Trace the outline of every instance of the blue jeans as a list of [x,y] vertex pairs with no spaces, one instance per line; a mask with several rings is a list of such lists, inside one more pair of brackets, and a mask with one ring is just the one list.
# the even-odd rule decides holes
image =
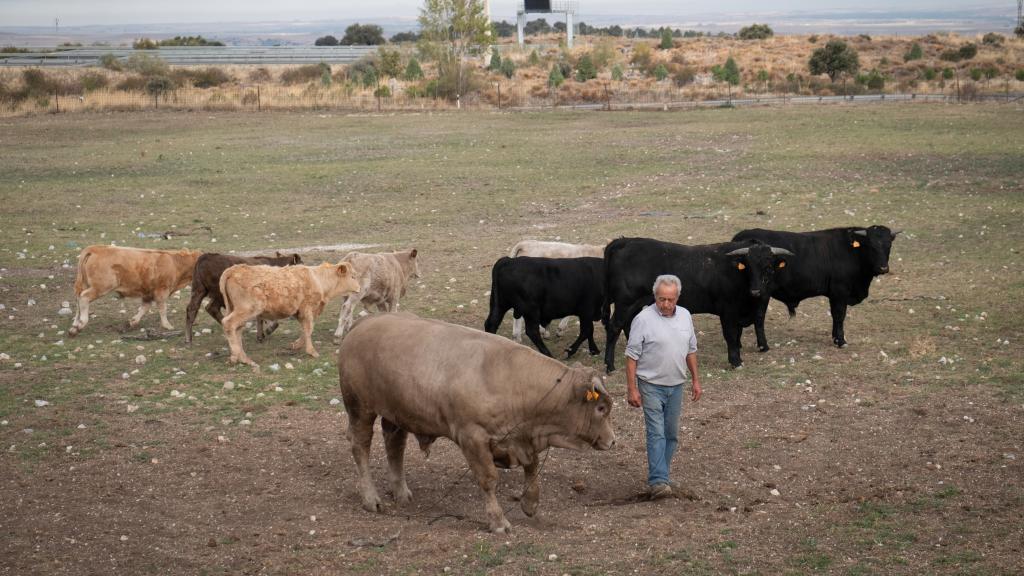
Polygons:
[[652,486],[658,484],[665,484],[669,482],[671,461],[678,445],[678,429],[682,408],[683,390],[684,386],[662,386],[650,384],[638,379],[638,385],[642,402],[646,431],[648,470],[648,484]]

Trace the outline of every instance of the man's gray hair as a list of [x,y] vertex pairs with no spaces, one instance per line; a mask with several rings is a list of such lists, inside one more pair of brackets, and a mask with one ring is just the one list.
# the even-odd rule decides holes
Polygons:
[[660,285],[664,285],[675,286],[677,290],[677,295],[681,293],[681,281],[677,276],[669,274],[657,276],[652,289],[652,293],[656,294],[657,290]]

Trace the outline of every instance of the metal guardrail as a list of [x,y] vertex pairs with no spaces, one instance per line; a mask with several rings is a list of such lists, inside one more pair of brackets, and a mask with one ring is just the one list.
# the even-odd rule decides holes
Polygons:
[[378,46],[250,47],[227,46],[223,47],[164,47],[153,50],[137,50],[129,48],[110,48],[98,47],[59,49],[43,52],[0,54],[0,67],[85,67],[98,66],[100,58],[108,53],[123,61],[135,54],[146,54],[158,57],[172,65],[262,64],[306,64],[324,62],[331,64],[345,64],[354,62],[377,51]]

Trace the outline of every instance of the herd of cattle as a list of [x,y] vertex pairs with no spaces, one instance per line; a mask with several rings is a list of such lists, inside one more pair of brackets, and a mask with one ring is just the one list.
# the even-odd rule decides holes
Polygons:
[[[594,322],[601,319],[606,331],[606,371],[614,370],[615,342],[641,309],[653,301],[652,286],[657,275],[674,274],[683,282],[678,304],[697,314],[718,315],[731,366],[741,366],[740,345],[742,329],[754,323],[759,350],[769,350],[763,322],[770,298],[784,302],[792,316],[801,300],[822,295],[830,300],[833,344],[845,347],[844,321],[847,307],[865,300],[874,277],[888,273],[891,245],[898,232],[881,225],[797,233],[752,229],[737,233],[729,243],[689,246],[645,238],[620,238],[601,246],[523,240],[493,265],[489,312],[483,331],[406,314],[377,314],[351,325],[356,303],[394,313],[412,278],[419,277],[416,249],[378,254],[349,253],[338,264],[304,265],[298,254],[250,258],[188,250],[154,250],[91,245],[80,253],[75,286],[78,308],[68,335],[75,336],[88,324],[90,302],[111,292],[143,301],[129,325],[136,326],[154,303],[158,304],[162,327],[172,329],[166,313],[168,297],[191,282],[191,299],[187,307],[185,337],[191,344],[194,322],[205,297],[207,312],[222,325],[233,361],[257,366],[244,352],[240,330],[249,321],[256,320],[258,341],[275,330],[277,320],[292,317],[299,321],[303,332],[291,347],[317,357],[312,341],[313,324],[331,299],[344,298],[335,336],[342,340],[339,352],[339,377],[364,509],[380,512],[381,503],[369,473],[368,455],[377,416],[381,417],[392,493],[400,504],[412,498],[404,477],[403,458],[407,435],[414,434],[425,453],[439,436],[458,443],[485,495],[489,527],[496,533],[511,528],[496,499],[497,467],[523,466],[526,477],[520,506],[529,517],[537,511],[539,456],[549,447],[609,449],[616,442],[609,415],[613,405],[597,370],[555,361],[541,336],[549,322],[578,316],[581,332],[566,351],[570,358],[586,339],[591,355],[601,354],[593,338]],[[494,334],[510,309],[514,317],[513,336],[520,341],[523,329],[542,355]]]

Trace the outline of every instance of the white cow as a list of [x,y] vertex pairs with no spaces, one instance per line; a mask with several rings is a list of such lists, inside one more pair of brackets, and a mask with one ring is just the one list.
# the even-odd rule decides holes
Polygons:
[[[513,247],[510,253],[510,257],[514,258],[519,256],[553,258],[603,257],[605,245],[574,244],[559,242],[532,240],[522,240]],[[513,318],[513,338],[516,342],[521,343],[525,325],[524,318]],[[556,333],[560,337],[567,328],[570,318],[566,317],[560,320]],[[550,337],[548,332],[542,325],[541,332],[544,337]]]

